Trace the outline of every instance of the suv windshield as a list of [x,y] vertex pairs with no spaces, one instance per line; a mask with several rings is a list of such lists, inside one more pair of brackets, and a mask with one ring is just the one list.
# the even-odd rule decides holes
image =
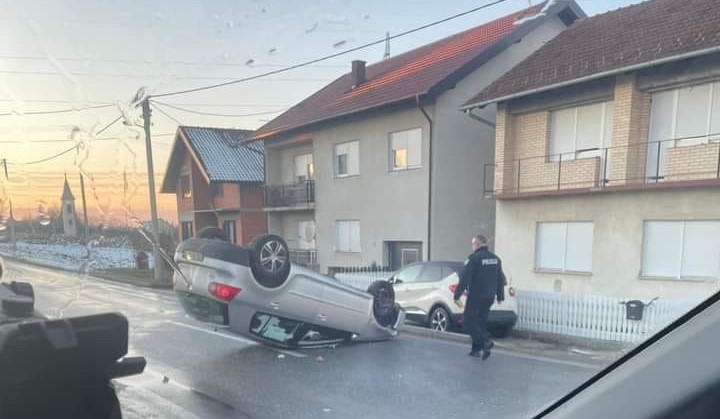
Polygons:
[[50,320],[117,311],[129,319],[129,355],[148,358],[144,374],[114,379],[125,417],[137,417],[532,417],[719,290],[720,266],[720,10],[714,0],[644,0],[317,1],[302,3],[217,0],[155,1],[30,0],[4,3],[0,52],[0,251],[2,282],[23,281],[33,285],[35,310]]

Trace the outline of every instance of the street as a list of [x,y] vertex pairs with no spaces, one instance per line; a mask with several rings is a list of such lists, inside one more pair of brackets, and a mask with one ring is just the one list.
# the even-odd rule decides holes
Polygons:
[[316,418],[325,416],[343,418],[410,418],[527,417],[593,375],[602,365],[533,355],[500,348],[485,362],[466,356],[467,345],[405,333],[392,341],[293,351],[271,348],[200,324],[185,316],[172,291],[142,288],[61,271],[7,261],[3,281],[18,280],[31,282],[35,288],[37,309],[51,318],[68,317],[110,311],[122,312],[130,321],[130,355],[146,356],[148,364],[144,375],[118,380],[118,390],[126,417],[247,418]]

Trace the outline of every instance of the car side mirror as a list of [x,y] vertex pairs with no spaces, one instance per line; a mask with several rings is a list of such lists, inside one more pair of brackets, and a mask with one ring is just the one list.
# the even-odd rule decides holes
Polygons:
[[400,284],[404,282],[400,279],[396,277],[394,277],[394,283],[396,284]]

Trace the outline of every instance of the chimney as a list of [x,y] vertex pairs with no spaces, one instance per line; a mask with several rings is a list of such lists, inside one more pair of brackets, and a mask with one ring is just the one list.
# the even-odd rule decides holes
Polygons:
[[357,87],[366,81],[365,66],[367,62],[360,60],[353,60],[352,63],[352,89]]

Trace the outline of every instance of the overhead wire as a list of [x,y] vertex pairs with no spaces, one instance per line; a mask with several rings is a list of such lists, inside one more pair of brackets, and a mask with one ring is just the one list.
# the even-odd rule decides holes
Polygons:
[[186,89],[168,92],[152,95],[152,97],[166,97],[213,89],[232,85],[278,74],[300,68],[341,56],[373,46],[385,43],[389,40],[399,38],[467,15],[507,1],[509,0],[496,0],[494,1],[436,21],[398,33],[389,37],[385,37],[359,46],[321,57],[278,69],[226,82]]
[[111,107],[116,106],[113,104],[104,104],[100,105],[89,106],[80,108],[72,108],[56,110],[40,111],[30,111],[24,112],[16,111],[10,112],[0,113],[0,116],[9,116],[16,115],[18,116],[33,115],[58,114],[84,111],[94,109],[99,109]]
[[267,111],[245,114],[231,114],[217,113],[194,110],[155,100],[151,100],[151,103],[164,106],[181,111],[189,113],[207,116],[230,117],[249,117],[254,116],[269,115],[279,113],[284,111],[287,109],[283,109],[271,111]]

